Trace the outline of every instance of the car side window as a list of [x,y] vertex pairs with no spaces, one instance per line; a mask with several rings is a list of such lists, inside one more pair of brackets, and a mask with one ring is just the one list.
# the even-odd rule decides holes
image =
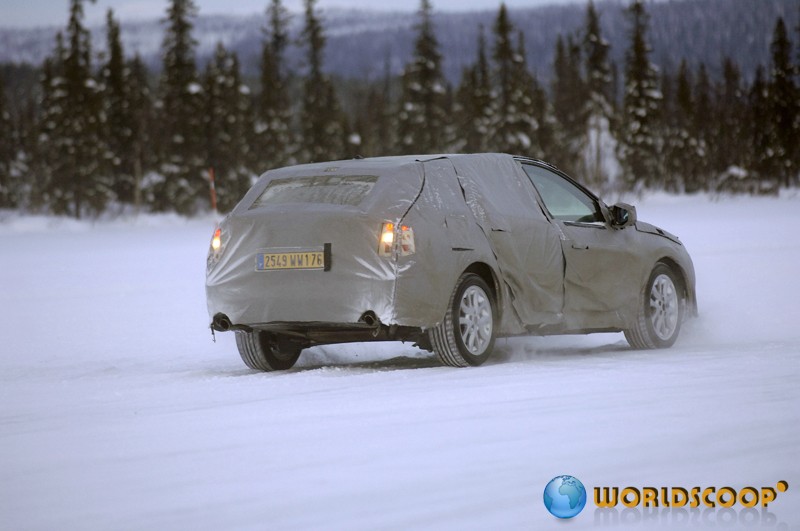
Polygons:
[[567,222],[590,223],[604,223],[603,217],[595,200],[575,185],[561,176],[542,167],[529,164],[522,164],[523,168],[539,193],[547,209],[553,218]]

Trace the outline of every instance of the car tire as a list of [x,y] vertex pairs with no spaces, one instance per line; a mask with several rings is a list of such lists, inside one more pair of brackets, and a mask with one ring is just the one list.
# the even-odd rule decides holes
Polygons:
[[456,367],[479,366],[487,360],[494,346],[496,329],[496,305],[490,289],[482,278],[472,273],[465,273],[459,279],[449,301],[448,308],[443,320],[440,324],[429,330],[429,337],[434,351],[441,362],[445,365]]
[[280,342],[275,335],[261,331],[236,331],[236,344],[243,362],[250,368],[261,371],[287,370],[294,366],[302,350],[300,346],[286,342]]
[[682,284],[673,270],[663,263],[659,263],[652,271],[641,297],[635,323],[633,327],[624,331],[625,336],[629,344],[636,350],[667,348],[673,345],[679,335],[684,316],[685,306],[685,296]]

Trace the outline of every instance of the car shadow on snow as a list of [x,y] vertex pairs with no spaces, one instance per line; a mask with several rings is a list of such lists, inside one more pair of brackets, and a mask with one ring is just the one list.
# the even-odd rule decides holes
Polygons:
[[[338,374],[345,375],[436,368],[446,369],[434,354],[412,348],[408,349],[409,355],[402,355],[402,347],[394,351],[399,355],[385,357],[387,353],[380,350],[371,352],[361,344],[351,344],[350,348],[339,344],[335,350],[323,346],[306,350],[292,369],[265,373],[242,367],[234,370],[206,371],[203,376],[237,377],[269,374],[275,377],[317,372],[333,375]],[[496,342],[493,353],[484,366],[491,366],[512,363],[543,363],[589,358],[615,359],[642,355],[643,351],[634,350],[622,339],[611,337],[607,340],[591,341],[573,336],[563,336],[557,338],[527,337],[500,339]]]
[[250,369],[246,367],[231,369],[227,367],[216,370],[210,369],[201,372],[199,376],[206,378],[212,377],[223,378],[234,378],[261,375],[268,375],[275,377],[294,375],[315,372],[333,374],[339,373],[343,375],[350,374],[385,372],[443,367],[433,354],[427,357],[397,356],[386,359],[366,359],[362,361],[355,361],[345,358],[338,360],[330,356],[326,356],[322,359],[312,354],[305,359],[305,352],[294,367],[290,369],[270,372],[266,372]]
[[496,342],[493,353],[487,364],[499,364],[517,362],[526,362],[559,361],[589,357],[616,358],[635,354],[640,351],[633,350],[624,339],[618,339],[612,336],[607,340],[599,342],[583,336],[555,336],[553,337],[526,337],[501,339]]
[[338,362],[335,360],[327,360],[324,362],[316,362],[316,360],[297,366],[288,372],[294,372],[320,370],[354,370],[377,371],[385,371],[417,369],[441,367],[441,364],[432,353],[430,357],[418,357],[398,356],[387,359],[358,361],[359,362],[346,361]]

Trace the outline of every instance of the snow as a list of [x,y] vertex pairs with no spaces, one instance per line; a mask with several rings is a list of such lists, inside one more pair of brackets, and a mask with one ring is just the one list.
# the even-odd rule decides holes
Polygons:
[[581,154],[586,174],[600,188],[611,188],[620,178],[622,171],[617,155],[617,142],[612,133],[608,117],[598,114],[593,114],[588,118],[587,139]]
[[[800,524],[800,326],[798,264],[800,260],[800,195],[784,194],[777,198],[652,196],[636,203],[639,217],[680,235],[695,260],[701,318],[688,324],[675,348],[656,352],[630,351],[620,334],[499,340],[493,360],[478,369],[444,369],[428,354],[405,344],[347,345],[309,349],[292,372],[253,373],[240,362],[231,334],[219,334],[213,344],[207,325],[203,285],[206,251],[214,220],[160,216],[80,222],[0,212],[4,282],[0,295],[0,512],[3,529],[404,529],[552,529],[558,522],[542,506],[542,489],[555,475],[572,474],[590,490],[588,507],[569,524],[574,529],[613,527],[609,522],[662,522],[662,529],[749,522],[747,527],[792,528]],[[773,487],[782,479],[790,484],[765,511],[661,509],[654,521],[650,509],[596,510],[591,493],[594,486]]]
[[187,92],[190,94],[198,94],[202,92],[203,90],[202,86],[198,83],[196,82],[192,82],[187,85]]

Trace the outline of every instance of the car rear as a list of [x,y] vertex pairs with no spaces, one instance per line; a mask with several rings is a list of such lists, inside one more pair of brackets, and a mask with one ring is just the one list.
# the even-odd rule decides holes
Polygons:
[[216,330],[236,329],[290,330],[297,327],[310,328],[359,326],[392,323],[398,255],[414,251],[413,229],[401,223],[422,188],[422,165],[412,160],[401,163],[372,159],[297,166],[266,173],[215,231],[208,257],[206,287],[209,315]]

